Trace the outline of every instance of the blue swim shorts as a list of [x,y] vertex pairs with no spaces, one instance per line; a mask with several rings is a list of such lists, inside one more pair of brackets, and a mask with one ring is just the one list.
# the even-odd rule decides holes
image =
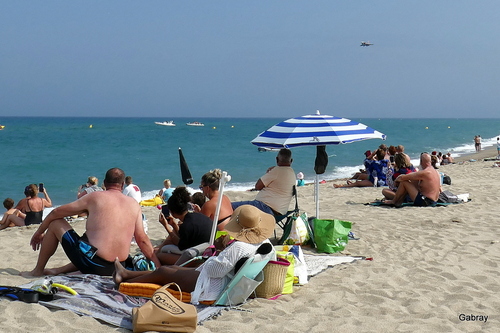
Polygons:
[[86,234],[80,237],[73,229],[69,229],[62,237],[61,244],[67,256],[70,260],[78,269],[82,274],[94,274],[104,276],[111,276],[115,270],[114,262],[107,261],[101,258],[96,254],[97,249],[89,243]]

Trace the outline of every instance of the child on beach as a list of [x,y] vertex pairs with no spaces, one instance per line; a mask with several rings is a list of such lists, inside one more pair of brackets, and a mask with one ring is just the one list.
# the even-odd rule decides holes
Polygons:
[[297,186],[305,186],[304,175],[302,172],[299,172],[297,175]]
[[171,183],[170,179],[165,179],[163,183],[164,187],[164,188],[159,191],[158,195],[162,198],[164,202],[167,202],[168,200],[171,196],[174,190],[175,189],[171,187]]
[[14,200],[10,198],[6,198],[3,203],[4,207],[8,210],[4,214],[2,219],[0,222],[0,230],[4,229],[8,227],[19,226],[24,226],[25,224],[24,219],[26,215],[19,210],[14,208]]

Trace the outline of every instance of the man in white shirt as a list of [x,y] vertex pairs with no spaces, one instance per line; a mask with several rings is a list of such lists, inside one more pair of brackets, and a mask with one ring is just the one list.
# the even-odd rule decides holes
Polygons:
[[288,210],[290,202],[293,196],[293,187],[296,182],[295,173],[291,166],[293,160],[291,151],[288,149],[281,149],[276,158],[277,166],[270,167],[264,175],[259,178],[253,190],[261,191],[257,195],[254,201],[233,202],[232,206],[234,210],[241,205],[246,204],[252,205],[267,213],[274,215],[285,214]]
[[133,198],[139,203],[141,200],[141,193],[140,189],[137,185],[133,184],[133,180],[131,176],[127,176],[125,179],[125,183],[126,187],[124,188],[123,193],[124,194]]

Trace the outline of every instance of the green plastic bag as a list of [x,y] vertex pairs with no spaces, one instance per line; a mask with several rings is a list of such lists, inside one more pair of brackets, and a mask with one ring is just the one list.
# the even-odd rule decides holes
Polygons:
[[313,219],[313,228],[314,238],[318,252],[332,253],[343,251],[348,241],[348,234],[351,229],[351,222],[334,219]]

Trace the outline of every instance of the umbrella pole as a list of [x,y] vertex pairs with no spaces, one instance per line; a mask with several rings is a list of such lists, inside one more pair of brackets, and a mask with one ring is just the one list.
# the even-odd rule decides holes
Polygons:
[[316,218],[318,219],[320,218],[319,213],[319,176],[320,175],[316,174],[315,183],[315,194],[316,212]]
[[211,247],[214,243],[217,227],[218,217],[219,219],[220,208],[222,203],[224,186],[226,181],[229,181],[230,177],[228,177],[227,172],[223,170],[222,175],[222,176],[219,182],[219,195],[215,212],[213,222],[210,240],[210,245]]

